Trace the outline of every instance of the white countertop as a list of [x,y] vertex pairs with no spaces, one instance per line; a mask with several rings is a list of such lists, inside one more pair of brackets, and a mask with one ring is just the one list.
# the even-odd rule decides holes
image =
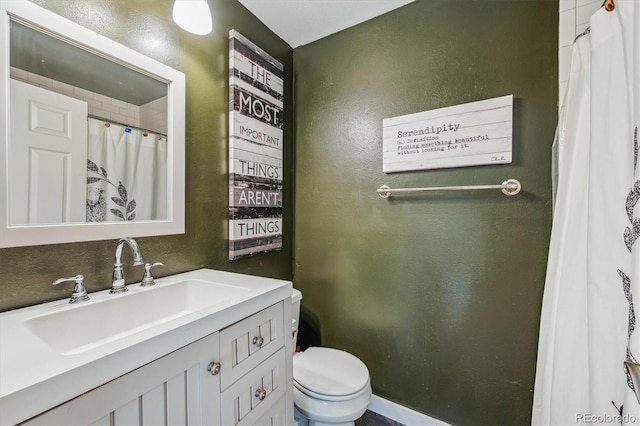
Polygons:
[[[238,295],[219,301],[213,300],[210,306],[131,333],[123,337],[77,353],[62,354],[36,336],[26,325],[29,319],[59,310],[74,309],[67,299],[0,313],[0,425],[13,424],[23,421],[160,357],[210,334],[291,296],[292,283],[287,281],[205,269],[157,279],[156,286],[170,285],[185,280],[193,279],[240,287],[247,290]],[[82,304],[86,306],[111,298],[125,296],[108,294],[108,290],[89,294],[91,300]],[[133,283],[124,295],[132,294],[136,291],[149,291]],[[74,330],[64,330],[70,334]]]

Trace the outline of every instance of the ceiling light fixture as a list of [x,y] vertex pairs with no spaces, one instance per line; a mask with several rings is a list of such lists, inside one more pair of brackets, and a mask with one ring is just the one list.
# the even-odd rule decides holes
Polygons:
[[172,15],[175,22],[183,29],[194,34],[201,35],[209,34],[212,30],[212,22],[211,13],[208,5],[207,0],[175,0]]

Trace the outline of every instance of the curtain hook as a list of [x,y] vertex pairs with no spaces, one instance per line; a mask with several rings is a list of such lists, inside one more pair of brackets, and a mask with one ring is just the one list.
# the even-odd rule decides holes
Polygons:
[[614,0],[606,0],[604,6],[605,10],[609,12],[613,11],[615,9],[615,5]]
[[109,128],[111,124],[107,122],[105,122],[104,125],[105,127]]

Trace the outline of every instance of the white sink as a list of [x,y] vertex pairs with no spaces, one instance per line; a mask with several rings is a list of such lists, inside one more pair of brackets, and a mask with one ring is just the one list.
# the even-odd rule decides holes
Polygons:
[[290,297],[292,282],[208,269],[202,269],[157,279],[155,286],[141,288],[139,284],[129,284],[127,293],[111,294],[106,290],[90,293],[90,301],[69,305],[68,299],[55,301],[0,313],[0,425],[20,423],[50,408],[58,405],[226,327],[238,321]]
[[166,284],[161,284],[149,287],[131,286],[132,291],[102,299],[69,306],[65,309],[43,314],[27,319],[25,324],[28,330],[53,349],[63,355],[72,355],[84,352],[105,344],[172,320],[212,306],[249,291],[247,288],[194,279]]

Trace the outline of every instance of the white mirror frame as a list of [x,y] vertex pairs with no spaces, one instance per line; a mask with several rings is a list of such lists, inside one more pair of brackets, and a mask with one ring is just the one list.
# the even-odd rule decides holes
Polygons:
[[[0,4],[0,103],[0,248],[111,239],[127,236],[134,237],[179,234],[184,233],[185,139],[185,75],[174,69],[49,11],[25,0],[2,0]],[[169,218],[165,220],[121,222],[53,224],[39,225],[9,225],[8,158],[9,136],[9,111],[10,55],[9,27],[12,17],[19,21],[26,22],[47,33],[167,83],[168,87],[168,124],[167,135],[170,148],[168,158],[168,188]]]

